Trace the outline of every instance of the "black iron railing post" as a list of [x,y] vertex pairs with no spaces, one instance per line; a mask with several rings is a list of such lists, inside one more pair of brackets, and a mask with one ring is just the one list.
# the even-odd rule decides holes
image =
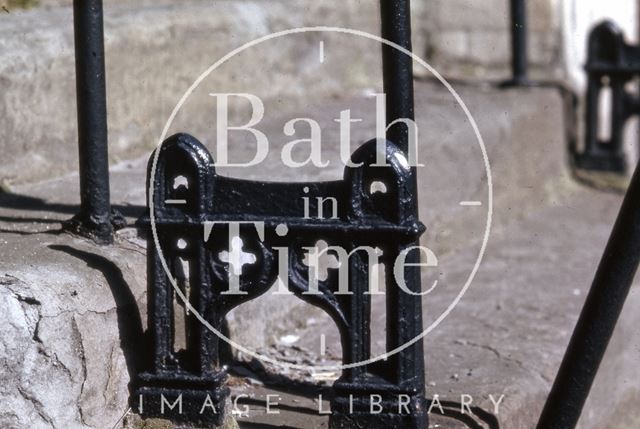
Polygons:
[[103,13],[102,0],[74,0],[74,22],[77,102],[79,160],[81,204],[80,212],[72,221],[73,228],[103,243],[109,243],[113,241],[112,233],[108,162],[105,63],[103,29]]
[[527,34],[526,6],[524,0],[511,0],[511,26],[512,48],[512,64],[513,80],[515,84],[519,84],[526,83],[528,79],[528,73]]
[[[387,125],[399,119],[414,119],[413,59],[409,56],[390,45],[383,45],[382,59],[383,63],[383,77],[384,91],[386,95],[386,103]],[[392,42],[409,51],[412,49],[411,38],[411,28],[409,0],[381,0],[381,8],[382,38]],[[408,154],[408,129],[405,124],[399,123],[390,128],[387,134],[387,139],[392,142],[404,152]]]
[[561,365],[537,426],[538,429],[569,429],[574,428],[578,420],[626,299],[640,261],[640,168],[637,167],[625,197],[590,290]]
[[[413,58],[404,52],[385,44],[382,52],[384,92],[386,96],[386,123],[388,127],[386,135],[387,140],[396,145],[410,160],[414,157],[417,164],[417,142],[410,142],[411,133],[409,128],[414,120],[414,103]],[[406,428],[428,427],[428,416],[424,409],[425,382],[423,346],[422,341],[418,341],[405,349],[388,359],[388,372],[398,385],[404,386],[411,397],[411,423],[404,423]],[[388,323],[386,345],[388,351],[395,349],[410,341],[422,332],[422,301],[414,296],[397,291],[397,286],[391,282],[387,289],[387,319]],[[412,48],[410,4],[410,0],[381,0],[381,37],[411,52]],[[421,290],[421,280],[420,269],[415,267],[420,263],[420,254],[414,251],[408,254],[404,275],[417,295]],[[408,187],[411,198],[410,207],[412,217],[418,218],[417,168],[412,164]],[[417,240],[413,246],[420,245]]]
[[511,56],[512,78],[503,84],[503,86],[525,86],[530,84],[528,76],[528,61],[527,38],[527,25],[526,4],[524,0],[510,0],[510,14],[511,44]]

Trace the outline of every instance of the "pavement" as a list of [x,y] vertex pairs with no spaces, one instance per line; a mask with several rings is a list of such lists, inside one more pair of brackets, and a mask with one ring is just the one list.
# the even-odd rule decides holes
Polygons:
[[[500,90],[488,85],[455,85],[483,134],[493,184],[491,232],[477,274],[458,303],[425,338],[427,397],[440,397],[446,416],[433,409],[431,428],[532,428],[539,415],[599,260],[621,200],[621,194],[592,190],[573,181],[567,167],[565,105],[561,92],[554,88]],[[119,163],[112,170],[112,200],[131,225],[118,233],[114,246],[101,247],[60,231],[60,222],[74,214],[78,205],[77,175],[71,174],[39,183],[13,186],[0,196],[0,273],[3,310],[0,319],[10,330],[0,343],[0,363],[7,369],[0,377],[1,427],[104,428],[126,424],[130,427],[163,427],[137,421],[127,411],[128,377],[139,368],[136,338],[146,324],[145,244],[131,227],[143,208],[146,157]],[[420,145],[420,213],[427,230],[421,241],[438,256],[438,269],[423,272],[423,286],[438,284],[423,300],[425,328],[437,321],[461,292],[483,247],[489,209],[489,175],[469,120],[447,91],[430,80],[416,84],[416,120],[423,133]],[[329,125],[346,106],[365,120],[352,130],[353,142],[370,139],[375,105],[365,93],[316,101],[290,111],[285,106],[264,120],[264,132],[274,137],[269,156],[259,168],[219,172],[259,180],[328,180],[342,176],[338,151],[339,130]],[[336,329],[322,312],[294,300],[268,294],[233,311],[229,317],[230,335],[242,345],[284,362],[334,364],[341,352]],[[293,427],[302,429],[327,427],[327,417],[318,413],[318,397],[338,374],[334,371],[299,371],[274,367],[238,353],[231,368],[233,392],[239,403],[250,410],[236,415],[241,428]],[[634,376],[640,357],[640,336],[637,332],[640,294],[634,285],[579,425],[583,428],[629,429],[638,427],[640,386]],[[304,168],[293,172],[282,167],[279,157],[286,139],[281,128],[291,113],[316,118],[323,126],[323,149],[330,168]],[[384,351],[384,313],[382,300],[373,297],[373,352]],[[247,158],[253,149],[238,136],[231,136],[232,157]],[[278,394],[278,414],[266,413],[267,395]],[[195,134],[211,149],[215,135],[205,129]],[[472,396],[471,414],[459,407]],[[460,205],[461,201],[479,201],[479,205]],[[500,400],[497,413],[493,402]]]

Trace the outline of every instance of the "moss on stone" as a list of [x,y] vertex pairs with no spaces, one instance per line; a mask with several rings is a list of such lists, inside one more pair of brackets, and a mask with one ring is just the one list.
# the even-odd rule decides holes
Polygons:
[[40,2],[40,0],[6,0],[6,5],[9,9],[16,8],[28,9],[34,7],[38,6]]
[[[183,425],[177,426],[168,420],[153,418],[142,419],[139,415],[131,413],[126,417],[124,425],[125,429],[179,429],[190,427]],[[214,428],[217,429],[239,429],[239,426],[234,417],[229,416],[221,427]],[[191,429],[198,429],[196,426]]]

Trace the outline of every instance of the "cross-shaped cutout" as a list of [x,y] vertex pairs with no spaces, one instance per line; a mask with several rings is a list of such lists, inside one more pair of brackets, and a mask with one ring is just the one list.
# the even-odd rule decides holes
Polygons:
[[325,281],[328,277],[328,273],[329,269],[335,269],[340,267],[340,262],[333,252],[326,251],[329,247],[328,243],[323,240],[319,240],[309,252],[305,254],[305,257],[302,262],[311,269],[311,275],[316,275],[319,281]]
[[225,250],[219,253],[219,258],[221,262],[229,263],[231,269],[230,273],[237,277],[241,275],[243,266],[253,264],[258,260],[254,254],[243,251],[244,244],[242,239],[239,237],[233,237],[231,241],[231,252]]

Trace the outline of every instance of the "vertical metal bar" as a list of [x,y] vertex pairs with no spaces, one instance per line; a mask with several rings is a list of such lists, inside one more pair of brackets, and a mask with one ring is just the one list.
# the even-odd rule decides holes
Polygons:
[[102,0],[74,0],[74,24],[75,48],[77,104],[79,160],[81,204],[80,213],[75,219],[81,231],[90,235],[101,242],[110,243],[113,239],[112,234],[108,163],[106,95]]
[[640,168],[637,167],[632,179],[598,268],[590,290],[561,365],[537,426],[538,429],[571,429],[576,425],[603,357],[635,275],[640,259]]
[[[412,159],[409,151],[416,150],[410,142],[409,124],[401,121],[406,120],[414,121],[413,58],[392,46],[383,45],[382,52],[384,90],[386,97],[386,122],[388,129],[385,137]],[[391,379],[410,393],[411,399],[411,419],[403,424],[403,427],[411,428],[428,427],[428,415],[425,400],[424,358],[422,341],[419,341],[388,359],[387,364],[391,372]],[[400,291],[388,276],[387,301],[387,334],[386,343],[387,351],[394,349],[416,337],[422,330],[422,303],[413,296]],[[411,33],[410,0],[381,0],[381,33],[382,38],[412,52]],[[407,255],[405,270],[405,278],[412,291],[419,293],[421,289],[420,269],[417,267],[420,257],[419,253],[414,251]],[[408,215],[417,219],[418,213],[417,170],[416,166],[411,166],[410,182],[407,186],[411,201]],[[418,246],[419,240],[412,244]],[[417,146],[418,142],[412,142]]]
[[528,82],[528,64],[527,41],[527,32],[526,5],[524,0],[510,0],[511,22],[511,38],[512,60],[512,78],[511,85],[526,85]]
[[[386,95],[386,101],[387,125],[399,119],[414,119],[413,66],[412,58],[391,46],[383,45],[382,52],[384,91]],[[381,0],[381,6],[382,38],[392,42],[411,52],[411,29],[409,0]],[[408,130],[404,124],[398,124],[391,127],[387,134],[387,138],[406,153],[408,149]]]
[[[408,55],[391,46],[383,45],[382,52],[384,92],[386,95],[386,122],[388,126],[397,120],[405,119],[414,120],[413,59]],[[410,0],[380,0],[381,16],[381,37],[409,51],[412,51],[411,36]],[[387,139],[393,143],[407,155],[409,150],[409,130],[405,123],[397,123],[389,128],[387,132]],[[414,172],[413,176],[414,182],[412,186],[417,214],[417,175],[413,166]]]
[[578,160],[581,161],[587,156],[591,155],[595,157],[598,155],[598,129],[600,121],[599,114],[599,108],[598,104],[602,87],[601,76],[588,71],[588,77],[585,114],[585,140],[583,152],[583,156]]

